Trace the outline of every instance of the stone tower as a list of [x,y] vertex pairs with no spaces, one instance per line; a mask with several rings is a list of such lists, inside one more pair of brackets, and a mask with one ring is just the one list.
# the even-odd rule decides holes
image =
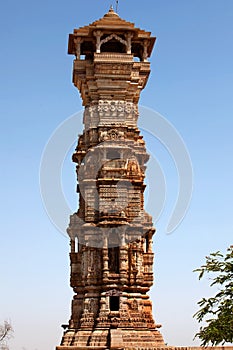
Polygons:
[[76,56],[73,68],[73,82],[80,92],[85,109],[84,114],[84,132],[79,137],[73,160],[77,165],[77,191],[79,195],[79,210],[71,216],[68,232],[70,239],[71,285],[74,291],[71,316],[68,325],[64,325],[64,334],[60,345],[56,350],[101,349],[137,349],[142,348],[153,349],[164,345],[163,338],[152,316],[152,304],[147,293],[153,283],[153,264],[152,237],[155,231],[151,218],[144,210],[145,170],[148,157],[143,139],[137,126],[138,112],[138,103],[141,91],[145,86],[150,73],[150,64],[147,59],[151,54],[155,40],[150,33],[135,27],[134,24],[121,19],[111,8],[104,17],[87,26],[75,30],[69,37],[68,53]]

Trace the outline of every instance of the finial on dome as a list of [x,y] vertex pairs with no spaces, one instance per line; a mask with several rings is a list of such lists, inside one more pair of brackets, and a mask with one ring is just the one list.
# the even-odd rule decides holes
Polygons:
[[113,6],[111,5],[109,10],[108,13],[107,13],[103,16],[106,18],[110,18],[117,17],[118,19],[119,16],[114,10]]
[[[116,0],[116,14],[118,11],[118,6],[119,0]],[[112,4],[110,7],[109,13],[110,12],[114,12],[115,13],[113,6]]]

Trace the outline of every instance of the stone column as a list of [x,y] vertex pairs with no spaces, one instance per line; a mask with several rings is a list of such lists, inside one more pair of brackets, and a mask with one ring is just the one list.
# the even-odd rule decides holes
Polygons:
[[108,254],[108,236],[106,235],[104,235],[103,240],[103,251],[102,255],[103,259],[103,281],[107,281],[108,279],[109,270],[108,265],[108,259],[109,261]]
[[144,40],[143,43],[144,47],[143,45],[144,49],[143,54],[143,61],[146,62],[147,62],[148,54],[148,49],[147,51],[148,47],[148,40]]
[[152,253],[153,251],[153,245],[152,236],[152,232],[149,232],[148,235],[148,239],[147,237],[148,241],[147,245],[148,243],[148,253]]
[[72,235],[70,241],[71,253],[75,253],[75,239]]
[[102,32],[98,30],[99,31],[96,31],[93,33],[96,38],[96,53],[100,53],[101,52],[100,49],[101,45],[100,44]]
[[76,59],[78,59],[79,61],[81,54],[81,45],[82,39],[79,37],[78,36],[75,40],[76,48]]
[[133,34],[129,32],[124,36],[126,37],[127,47],[126,45],[127,54],[131,54],[131,40],[133,36]]

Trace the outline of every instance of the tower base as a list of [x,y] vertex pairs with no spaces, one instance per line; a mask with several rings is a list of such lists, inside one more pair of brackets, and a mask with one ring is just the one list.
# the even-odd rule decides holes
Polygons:
[[93,346],[88,347],[70,346],[60,346],[56,347],[56,350],[109,350],[113,349],[122,350],[204,350],[202,349],[209,350],[233,350],[233,346],[219,346],[199,347],[183,347],[163,346],[159,346],[155,347],[149,346],[151,347],[143,346],[130,346],[119,348],[113,348]]
[[86,331],[87,330],[80,330],[77,332],[72,332],[72,330],[68,330],[64,335],[62,342],[63,345],[56,347],[56,350],[103,350],[107,349],[116,350],[152,350],[164,348],[165,346],[161,333],[155,329],[150,330],[146,329],[137,329],[137,330],[117,328],[118,329],[98,329]]

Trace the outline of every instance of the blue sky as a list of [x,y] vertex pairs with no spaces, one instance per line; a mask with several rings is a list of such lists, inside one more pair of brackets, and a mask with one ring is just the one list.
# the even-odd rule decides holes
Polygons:
[[[141,104],[157,111],[170,121],[182,136],[191,156],[194,173],[194,187],[192,200],[188,213],[178,228],[170,235],[166,235],[166,227],[177,195],[177,173],[172,159],[160,143],[148,139],[149,145],[164,172],[167,184],[167,197],[164,210],[156,224],[157,234],[154,239],[155,261],[155,284],[151,292],[156,321],[164,326],[161,330],[167,343],[171,345],[199,345],[198,341],[193,342],[193,337],[199,326],[191,317],[197,309],[197,301],[203,296],[210,296],[213,292],[208,287],[208,281],[200,282],[192,271],[203,263],[206,255],[215,250],[225,250],[232,243],[233,223],[233,167],[232,163],[233,141],[232,133],[233,127],[233,44],[233,0],[147,0],[143,1],[119,0],[119,13],[122,18],[133,22],[139,27],[151,31],[157,40],[151,60],[152,71],[148,84],[141,97]],[[62,333],[60,325],[68,321],[72,292],[69,286],[69,241],[51,224],[41,201],[39,185],[39,169],[42,152],[50,136],[58,125],[82,108],[79,96],[71,81],[72,58],[67,55],[67,36],[75,28],[88,24],[101,17],[108,11],[112,1],[102,0],[56,2],[52,0],[36,2],[26,0],[1,3],[0,25],[1,51],[0,79],[1,153],[1,240],[0,246],[1,280],[0,320],[11,319],[15,332],[10,348],[14,350],[33,350],[52,349],[59,344]],[[71,150],[64,162],[62,178],[64,191],[72,208],[76,208],[75,183],[75,168],[70,159]],[[150,181],[156,181],[156,174],[150,169]],[[153,215],[153,202],[148,209]]]

